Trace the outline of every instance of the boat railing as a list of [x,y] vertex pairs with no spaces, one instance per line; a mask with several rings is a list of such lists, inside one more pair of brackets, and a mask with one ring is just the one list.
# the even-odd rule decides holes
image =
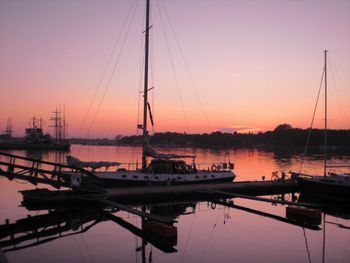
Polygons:
[[198,171],[218,172],[225,172],[234,170],[234,163],[228,162],[216,162],[212,163],[204,163],[196,164],[196,167]]

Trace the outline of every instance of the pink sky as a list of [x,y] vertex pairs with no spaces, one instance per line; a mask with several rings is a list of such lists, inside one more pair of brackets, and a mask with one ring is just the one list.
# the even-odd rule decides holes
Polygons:
[[[329,92],[330,128],[350,128],[350,1],[286,0],[249,1],[209,0],[153,0],[152,33],[154,76],[154,112],[156,124],[155,131],[208,132],[223,129],[248,127],[254,130],[269,130],[282,123],[289,123],[295,127],[305,128],[309,126],[323,67],[323,49],[330,50]],[[86,136],[91,125],[90,135],[113,137],[117,134],[134,134],[136,130],[141,53],[143,38],[144,0],[139,0],[133,21],[115,72],[110,79],[113,65],[121,49],[119,44],[89,115],[88,108],[126,16],[133,1],[111,0],[74,0],[56,1],[34,0],[0,0],[0,128],[4,130],[8,118],[12,118],[15,135],[22,135],[32,115],[48,120],[56,105],[65,104],[69,136]],[[163,11],[162,15],[179,86],[177,87],[173,72],[158,10],[157,4],[166,6],[173,27],[195,84],[194,88]],[[91,122],[109,80],[110,84],[95,121]],[[323,107],[319,107],[315,126],[321,127],[323,119]],[[83,121],[87,116],[87,122],[80,133]]]

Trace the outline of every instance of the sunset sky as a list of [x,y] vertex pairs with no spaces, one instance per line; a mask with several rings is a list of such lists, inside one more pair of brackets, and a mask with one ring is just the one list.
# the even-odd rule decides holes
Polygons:
[[[263,131],[273,129],[280,123],[289,123],[294,127],[307,128],[310,124],[322,73],[324,48],[329,50],[329,127],[340,129],[350,129],[350,0],[197,0],[152,0],[151,52],[152,66],[150,85],[156,87],[150,92],[156,132],[169,131],[196,133],[216,131]],[[59,105],[65,105],[69,136],[113,137],[118,134],[126,135],[135,134],[136,130],[142,75],[141,76],[145,0],[64,0],[58,1],[36,0],[0,0],[0,129],[4,131],[7,120],[11,118],[15,137],[22,135],[31,117],[36,116],[46,120],[45,131],[51,132],[49,120],[52,111]],[[321,127],[323,120],[323,92],[316,120],[316,127]]]

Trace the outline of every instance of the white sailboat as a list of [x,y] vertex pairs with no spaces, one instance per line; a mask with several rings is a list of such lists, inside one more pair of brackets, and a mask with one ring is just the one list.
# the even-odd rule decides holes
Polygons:
[[347,167],[350,166],[331,166],[327,164],[327,108],[327,49],[324,52],[324,74],[325,104],[325,111],[324,140],[324,169],[323,175],[313,175],[297,172],[292,172],[292,176],[296,178],[298,183],[302,188],[302,193],[308,194],[332,201],[350,201],[350,173],[342,173],[328,172],[328,168]]
[[[142,165],[141,169],[129,170],[120,168],[115,171],[98,171],[93,168],[104,162],[95,162],[91,165],[85,162],[82,162],[74,158],[73,163],[67,162],[72,165],[79,167],[88,167],[92,168],[90,172],[104,182],[105,187],[131,185],[131,186],[146,185],[158,185],[181,184],[221,182],[232,182],[236,176],[233,171],[234,165],[230,162],[217,165],[213,164],[210,169],[202,170],[197,169],[194,160],[194,156],[182,156],[174,154],[164,154],[158,153],[150,146],[147,126],[148,122],[148,112],[149,108],[148,99],[148,94],[149,90],[148,85],[149,47],[149,28],[150,0],[146,0],[146,11],[145,36],[145,51],[144,78],[143,124],[138,125],[138,128],[142,129],[143,144],[142,145]],[[75,174],[72,178],[72,185],[78,187],[80,180],[79,175]],[[193,160],[191,165],[185,163],[181,158],[192,158]],[[106,163],[107,166],[118,166],[118,163]],[[149,164],[147,161],[148,157],[152,158]]]

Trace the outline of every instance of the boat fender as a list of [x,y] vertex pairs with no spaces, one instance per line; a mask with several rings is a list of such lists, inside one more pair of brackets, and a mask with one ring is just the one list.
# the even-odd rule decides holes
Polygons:
[[216,207],[216,203],[213,203],[213,201],[210,205],[211,209],[213,209],[213,211]]
[[71,177],[71,188],[74,189],[78,189],[80,188],[81,180],[81,174],[73,174]]
[[216,170],[217,172],[217,167],[214,163],[211,167],[211,171],[215,172]]

